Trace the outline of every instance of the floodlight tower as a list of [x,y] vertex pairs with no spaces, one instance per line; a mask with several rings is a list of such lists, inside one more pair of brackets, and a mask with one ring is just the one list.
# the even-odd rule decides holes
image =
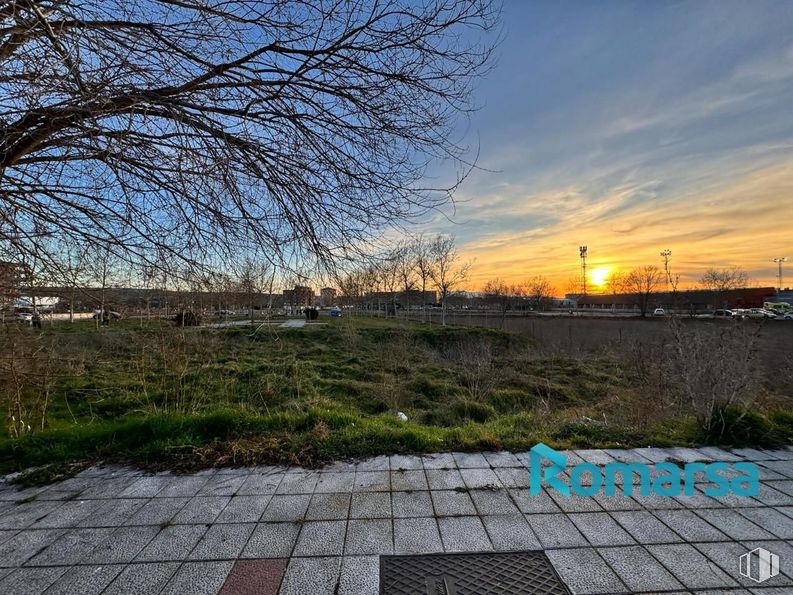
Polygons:
[[579,248],[582,270],[582,283],[583,295],[586,295],[587,291],[586,286],[586,263],[587,251],[588,249],[586,245],[579,246]]
[[783,281],[782,264],[788,260],[787,257],[778,257],[772,259],[772,263],[773,262],[777,263],[778,267],[778,289],[781,291],[783,288]]
[[669,286],[671,278],[669,266],[669,262],[672,252],[670,249],[664,249],[660,254],[663,260],[664,264],[664,269],[666,277],[666,285],[667,293],[669,290]]

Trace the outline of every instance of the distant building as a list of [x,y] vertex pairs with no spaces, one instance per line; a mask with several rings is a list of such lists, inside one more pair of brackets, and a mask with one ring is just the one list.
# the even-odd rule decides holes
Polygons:
[[335,288],[326,287],[320,290],[320,307],[328,307],[334,305],[336,301],[336,295],[337,293]]
[[[777,295],[776,288],[765,287],[761,288],[743,288],[724,291],[702,290],[692,290],[673,292],[652,292],[647,303],[650,310],[660,307],[670,310],[672,309],[696,312],[706,312],[722,308],[748,308],[763,307],[764,302],[771,300]],[[639,302],[636,295],[631,293],[621,293],[619,294],[596,294],[578,295],[576,299],[578,309],[604,310],[628,312],[639,311]]]
[[15,303],[20,294],[21,274],[20,268],[16,263],[0,261],[0,310],[4,311],[11,308]]
[[313,306],[315,298],[313,291],[310,287],[296,285],[293,289],[283,291],[284,306],[293,310]]
[[366,294],[363,301],[366,307],[375,309],[380,308],[385,309],[388,304],[395,305],[399,308],[413,308],[433,305],[437,304],[437,293],[433,291],[410,290],[408,291],[382,292],[371,292]]

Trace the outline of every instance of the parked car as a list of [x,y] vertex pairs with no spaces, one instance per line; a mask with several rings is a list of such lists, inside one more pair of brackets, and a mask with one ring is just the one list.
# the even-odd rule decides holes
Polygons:
[[[121,318],[121,314],[115,311],[107,311],[108,317],[113,320],[117,320]],[[97,310],[93,315],[92,317],[93,319],[97,319],[101,315],[101,311]]]
[[713,316],[719,318],[731,318],[735,315],[734,314],[732,310],[724,309],[718,309],[713,312]]
[[28,312],[17,312],[12,315],[10,319],[20,323],[31,325],[32,324],[33,314]]
[[747,318],[758,319],[772,319],[776,318],[776,315],[762,308],[751,308],[747,313]]
[[332,308],[328,314],[332,317],[342,317],[342,310],[339,308]]
[[653,316],[666,316],[666,313],[664,309],[659,307],[660,308],[656,308],[653,313]]
[[793,320],[793,311],[792,311],[785,313],[783,317],[783,320]]

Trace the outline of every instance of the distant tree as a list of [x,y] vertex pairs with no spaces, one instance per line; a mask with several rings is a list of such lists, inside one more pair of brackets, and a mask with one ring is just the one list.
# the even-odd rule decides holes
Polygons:
[[740,266],[733,266],[732,267],[720,269],[712,268],[707,269],[700,279],[700,285],[709,290],[721,292],[746,287],[749,282],[749,276]]
[[442,324],[446,325],[446,318],[447,300],[450,294],[456,287],[467,279],[471,263],[461,263],[455,244],[454,236],[439,235],[430,243],[429,250],[431,262],[431,277],[437,288],[440,295],[442,313],[441,314]]
[[410,312],[410,292],[416,289],[417,282],[416,273],[417,264],[416,261],[416,254],[414,248],[414,244],[406,243],[401,243],[395,250],[393,255],[395,262],[396,273],[400,289],[404,296],[406,312]]
[[538,275],[528,280],[524,285],[528,298],[533,309],[538,310],[545,310],[550,303],[553,296],[553,287],[548,279],[542,275]]
[[510,308],[515,289],[508,286],[502,279],[496,278],[489,281],[487,281],[483,289],[484,296],[488,304],[496,304],[500,315],[500,325],[502,329],[505,324],[505,319],[506,313]]
[[[433,265],[433,261],[430,248],[430,241],[422,235],[418,237],[413,246],[413,250],[418,281],[420,284],[422,302],[426,302],[425,296],[428,284],[432,279]],[[426,322],[426,303],[422,303],[422,318]]]
[[620,271],[616,270],[610,272],[606,279],[606,287],[609,294],[617,294],[624,293],[626,289],[626,274]]
[[645,265],[634,269],[626,276],[625,281],[626,292],[634,295],[640,310],[641,316],[645,317],[649,309],[651,295],[663,281],[664,277],[663,271],[658,267],[654,265]]
[[261,295],[267,292],[268,296],[268,317],[272,306],[272,291],[276,272],[274,267],[268,262],[259,258],[247,257],[240,262],[237,268],[236,274],[239,291],[245,298],[251,323],[255,322],[255,306]]

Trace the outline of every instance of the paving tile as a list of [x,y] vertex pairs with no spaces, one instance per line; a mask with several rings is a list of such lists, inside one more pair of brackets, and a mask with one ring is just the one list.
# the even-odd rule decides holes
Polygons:
[[44,528],[51,528],[74,527],[78,526],[82,520],[91,515],[101,506],[101,501],[95,500],[77,500],[65,502],[59,507],[31,525],[33,529]]
[[391,518],[392,514],[391,503],[391,494],[384,492],[378,493],[356,493],[352,494],[350,509],[350,518],[358,519]]
[[39,568],[20,568],[11,572],[0,580],[0,593],[12,595],[38,595],[42,593],[60,577],[66,572],[66,567],[41,567]]
[[388,519],[367,519],[365,520],[350,520],[348,524],[344,552],[345,556],[350,555],[393,554],[393,538],[392,521]]
[[42,530],[32,530],[22,531],[4,542],[0,547],[0,567],[13,567],[21,565],[40,551],[54,542],[63,534],[63,530],[59,529],[44,529]]
[[732,587],[737,586],[736,582],[715,565],[709,563],[705,556],[689,544],[673,544],[669,545],[647,545],[647,550],[677,578],[685,587],[698,589]]
[[617,461],[628,464],[639,463],[645,464],[653,462],[639,453],[634,449],[603,449],[603,451]]
[[466,486],[470,489],[503,487],[497,475],[490,469],[459,469]]
[[[739,570],[739,557],[751,550],[743,544],[729,541],[727,542],[699,543],[694,546],[709,560],[720,567],[723,571],[740,584],[747,587],[754,587],[758,584],[751,579],[741,576]],[[793,580],[781,573],[779,575],[764,582],[762,586],[774,586],[793,585]],[[783,557],[780,561],[780,567],[785,567],[785,561]],[[776,552],[772,546],[771,551]]]
[[494,549],[498,551],[520,551],[541,549],[541,545],[537,537],[531,529],[524,516],[520,514],[508,514],[510,515],[487,516],[481,517]]
[[699,510],[695,512],[708,522],[733,539],[740,540],[748,540],[752,539],[759,540],[773,538],[773,535],[761,527],[752,522],[746,517],[733,510],[719,509],[715,510]]
[[[761,482],[759,488],[759,493],[754,498],[766,505],[775,506],[790,505],[793,501],[793,497],[789,494],[783,492],[773,488],[769,484]],[[772,483],[781,485],[784,482],[772,482]]]
[[591,497],[572,494],[565,496],[554,490],[549,491],[551,496],[560,509],[565,512],[600,512],[602,509],[596,500]]
[[640,546],[628,546],[626,547],[616,547],[600,548],[598,551],[631,592],[648,591],[661,591],[683,589],[683,585],[646,550]]
[[531,495],[528,489],[508,489],[509,493],[521,512],[530,514],[539,513],[556,513],[561,512],[561,510],[545,489],[536,495]]
[[77,566],[68,570],[46,591],[46,595],[99,595],[113,581],[124,567],[120,565],[101,565],[99,566]]
[[452,490],[446,490],[442,491],[430,491],[436,516],[452,516],[475,515],[477,514],[475,507],[471,498],[467,492],[460,492]]
[[449,470],[437,469],[427,469],[425,472],[431,490],[447,490],[466,487],[460,472],[454,469]]
[[288,559],[266,559],[264,560],[238,560],[233,566],[220,591],[220,595],[277,595],[278,589],[286,570]]
[[302,520],[305,516],[311,497],[310,495],[275,495],[270,501],[261,518],[261,521],[279,522],[298,521]]
[[522,465],[521,461],[513,454],[505,451],[500,452],[484,453],[484,455],[491,467],[496,468],[506,468],[521,467]]
[[619,492],[618,492],[611,496],[607,496],[602,493],[595,494],[592,498],[596,501],[601,508],[607,511],[618,511],[641,510],[643,507],[630,496],[626,496]]
[[748,508],[744,509],[737,509],[737,512],[762,528],[770,532],[779,538],[789,540],[793,539],[793,519],[773,508]]
[[163,588],[179,567],[179,563],[173,562],[130,564],[120,573],[104,592],[105,595],[128,595],[133,593],[137,595],[155,595],[160,593]]
[[391,489],[397,491],[420,490],[429,490],[424,470],[415,470],[413,471],[391,471]]
[[355,476],[354,472],[346,472],[344,473],[321,473],[315,489],[315,493],[334,493],[351,492],[355,481]]
[[429,491],[399,492],[391,492],[393,516],[396,518],[417,517],[434,517],[434,512],[432,502]]
[[761,463],[762,467],[769,469],[788,478],[793,478],[793,460],[783,460],[779,461],[765,461]]
[[578,513],[570,514],[569,518],[593,546],[611,546],[634,545],[637,543],[608,513],[602,512],[600,513]]
[[244,482],[237,491],[236,495],[255,495],[274,494],[283,477],[282,473],[276,474],[252,474],[246,477]]
[[503,486],[510,488],[522,488],[527,489],[529,486],[529,472],[526,468],[510,467],[508,468],[496,468],[495,472]]
[[208,481],[208,477],[196,476],[177,476],[170,479],[170,480],[157,495],[158,498],[171,497],[183,497],[190,498],[196,495],[199,491]]
[[135,559],[135,561],[175,561],[186,560],[191,552],[207,531],[207,525],[174,525],[166,527],[159,532],[149,544],[145,546]]
[[299,472],[290,472],[285,474],[275,493],[277,494],[312,494],[320,477],[320,473],[301,471]]
[[182,496],[172,498],[159,498],[153,499],[147,502],[136,512],[123,523],[126,525],[158,525],[170,522],[173,518],[185,505],[190,499]]
[[79,524],[80,527],[116,527],[121,525],[147,503],[150,500],[142,499],[116,499],[100,500],[100,506],[90,515],[82,520]]
[[432,518],[396,518],[394,522],[394,554],[443,553],[443,547],[436,519]]
[[463,516],[459,517],[447,517],[438,519],[438,523],[445,552],[464,552],[489,551],[493,549],[491,542],[479,517],[471,516]]
[[123,498],[150,498],[156,496],[162,489],[166,487],[172,478],[167,476],[144,476],[138,478],[126,489],[120,492],[119,496]]
[[386,492],[390,491],[390,473],[387,471],[356,471],[353,491],[358,492]]
[[656,448],[651,448],[637,448],[633,449],[633,452],[638,454],[654,463],[667,461],[670,457],[670,453],[664,449]]
[[261,523],[257,524],[241,554],[241,558],[266,558],[289,557],[292,551],[301,527],[299,523],[289,522],[285,523]]
[[259,520],[271,498],[271,495],[243,496],[234,496],[217,518],[215,522],[220,523],[234,523],[255,522]]
[[[379,556],[345,556],[342,561],[341,574],[339,584],[338,595],[379,595]],[[394,465],[393,456],[390,464]]]
[[675,510],[671,511],[655,511],[653,514],[679,535],[687,542],[712,541],[717,541],[726,540],[727,536],[690,510]]
[[367,471],[390,471],[390,462],[388,456],[381,455],[379,456],[356,462],[356,472]]
[[592,463],[601,466],[615,461],[614,458],[602,449],[578,449],[574,451],[583,461]]
[[287,567],[279,593],[283,595],[330,594],[334,593],[340,575],[340,557],[317,557],[315,558],[292,558]]
[[583,594],[625,591],[625,586],[619,578],[605,563],[595,550],[591,548],[579,548],[571,550],[550,550],[546,553],[556,571],[574,594]]
[[354,474],[356,466],[355,462],[343,461],[336,461],[326,465],[320,469],[320,473],[352,473]]
[[482,468],[489,469],[490,465],[488,461],[482,453],[466,453],[454,452],[452,455],[459,469]]
[[153,526],[140,526],[138,527],[122,527],[115,530],[103,541],[98,544],[91,553],[84,558],[83,562],[89,564],[127,563],[133,560],[140,552],[160,531],[159,527]]
[[693,495],[684,495],[676,496],[673,498],[685,508],[692,509],[715,508],[720,508],[724,507],[724,504],[713,498],[704,494],[704,493],[697,489]]
[[423,470],[423,462],[421,456],[409,455],[392,455],[390,458],[390,468],[392,471],[405,470]]
[[684,506],[677,500],[673,497],[665,496],[661,496],[656,494],[642,495],[636,489],[631,497],[647,510],[682,509]]
[[210,527],[189,555],[188,560],[205,560],[234,559],[238,557],[247,543],[255,525],[251,523],[229,524],[216,524]]
[[341,556],[343,551],[347,521],[317,521],[315,522],[304,522],[293,552],[292,556]]
[[753,462],[768,460],[780,460],[772,452],[751,448],[738,448],[732,449],[732,453],[742,459]]
[[188,562],[182,565],[167,583],[160,595],[215,595],[219,592],[234,564],[234,561],[202,561],[200,562]]
[[589,544],[583,535],[572,522],[567,515],[561,514],[534,514],[525,516],[530,527],[537,536],[544,548],[571,547],[588,546]]
[[197,496],[234,496],[247,480],[249,476],[241,475],[232,475],[218,474],[211,477],[198,491]]
[[473,489],[469,493],[480,515],[516,514],[520,512],[510,497],[507,491],[503,489],[495,490],[483,490]]
[[793,497],[793,481],[784,480],[786,481],[777,481],[773,482],[772,487],[776,490],[784,493],[789,495]]
[[26,566],[70,566],[82,562],[83,557],[89,554],[97,545],[105,540],[113,533],[114,529],[110,528],[100,529],[71,529],[27,562]]
[[230,501],[232,499],[227,496],[197,496],[190,499],[180,512],[175,515],[171,522],[175,524],[209,524],[214,523],[217,518]]
[[348,519],[351,499],[351,494],[347,493],[315,493],[312,497],[306,515],[306,520],[339,520]]
[[762,541],[743,541],[741,545],[745,546],[747,552],[759,547],[761,547],[778,555],[780,559],[780,572],[786,575],[789,579],[793,580],[793,567],[790,562],[793,558],[793,543],[786,541],[768,540]]
[[426,455],[422,457],[425,470],[434,469],[432,470],[452,469],[456,469],[456,463],[451,453],[440,453],[438,454],[434,454]]
[[649,512],[645,511],[629,511],[627,512],[613,512],[609,513],[638,543],[643,544],[656,543],[678,543],[684,541],[680,537]]
[[60,501],[33,501],[21,504],[16,504],[0,517],[0,529],[20,529],[27,528],[35,522],[42,520],[65,504]]

